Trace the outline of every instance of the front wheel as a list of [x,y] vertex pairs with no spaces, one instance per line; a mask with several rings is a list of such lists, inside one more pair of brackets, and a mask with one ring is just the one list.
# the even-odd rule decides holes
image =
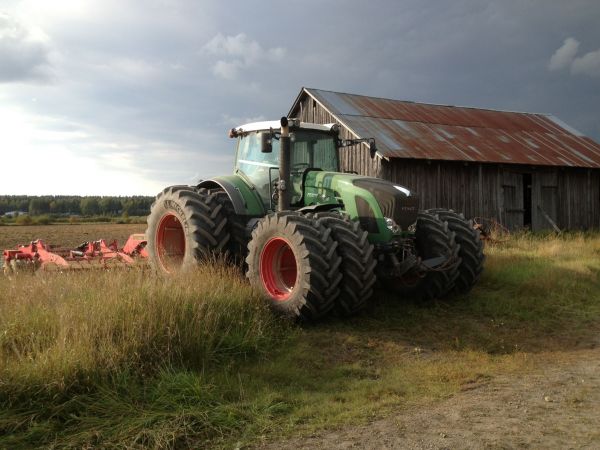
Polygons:
[[247,275],[252,285],[260,290],[275,311],[287,317],[307,321],[319,319],[331,311],[339,294],[339,286],[342,276],[339,270],[341,260],[336,251],[336,244],[332,239],[328,230],[314,220],[293,212],[284,212],[272,214],[260,220],[252,234],[252,238],[248,246],[248,255],[246,259],[248,267]]

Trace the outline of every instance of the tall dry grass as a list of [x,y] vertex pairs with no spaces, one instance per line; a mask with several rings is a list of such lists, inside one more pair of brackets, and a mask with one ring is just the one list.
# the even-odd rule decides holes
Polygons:
[[502,283],[507,287],[522,294],[524,300],[542,296],[544,300],[541,305],[548,305],[553,298],[559,297],[567,303],[572,303],[573,299],[587,294],[592,301],[598,302],[597,294],[600,271],[600,238],[598,234],[590,233],[574,232],[561,235],[539,235],[528,233],[514,234],[508,241],[487,246],[486,275],[491,282]]
[[287,326],[278,321],[237,270],[216,262],[192,272],[169,278],[156,277],[152,272],[135,270],[24,274],[11,279],[0,277],[0,448],[65,447],[188,447],[246,426],[260,410],[231,406],[227,384],[214,386],[214,373],[229,373],[230,369],[269,351],[278,342]]
[[486,245],[486,253],[494,255],[495,254],[508,253],[514,256],[525,256],[547,258],[549,263],[561,262],[559,260],[586,259],[596,257],[600,255],[600,234],[592,232],[567,232],[560,235],[554,234],[542,234],[527,232],[515,233],[496,243],[492,242]]
[[46,386],[54,389],[87,379],[95,381],[124,371],[144,377],[165,368],[203,369],[216,363],[257,353],[272,341],[276,327],[275,321],[262,300],[233,269],[217,264],[203,267],[197,271],[170,278],[159,277],[148,271],[136,271],[84,272],[20,276],[15,279],[0,278],[0,397],[12,384],[15,391],[28,386]]

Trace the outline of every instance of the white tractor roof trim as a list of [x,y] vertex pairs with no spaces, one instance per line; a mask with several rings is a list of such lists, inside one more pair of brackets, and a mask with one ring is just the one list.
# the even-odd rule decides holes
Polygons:
[[[275,121],[266,121],[256,122],[250,123],[236,127],[235,131],[239,133],[245,133],[255,131],[269,130],[270,129],[276,130],[282,128],[279,120]],[[304,122],[300,122],[299,126],[292,123],[292,119],[290,119],[290,127],[294,126],[297,128],[312,130],[329,132],[335,124],[317,124]]]

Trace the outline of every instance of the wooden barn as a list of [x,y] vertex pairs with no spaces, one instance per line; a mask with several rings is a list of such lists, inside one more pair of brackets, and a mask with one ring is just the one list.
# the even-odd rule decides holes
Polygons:
[[510,229],[529,227],[534,230],[551,229],[581,229],[600,228],[600,145],[551,115],[497,111],[473,108],[427,104],[371,97],[307,88],[303,88],[291,108],[288,116],[315,123],[339,123],[341,130],[340,138],[375,138],[378,152],[372,160],[366,144],[345,148],[340,157],[342,170],[387,179],[408,187],[420,196],[421,208],[444,207],[463,212],[465,216],[495,219]]

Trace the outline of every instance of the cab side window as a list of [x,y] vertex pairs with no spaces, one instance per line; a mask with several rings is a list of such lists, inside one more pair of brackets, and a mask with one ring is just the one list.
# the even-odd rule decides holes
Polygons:
[[[279,152],[274,148],[272,153],[262,153],[260,143],[260,134],[256,132],[239,137],[239,141],[237,154],[236,169],[243,173],[252,183],[261,197],[266,207],[270,206],[269,189],[269,171],[274,167],[278,167],[277,163]],[[274,178],[278,176],[277,171],[272,171]]]

